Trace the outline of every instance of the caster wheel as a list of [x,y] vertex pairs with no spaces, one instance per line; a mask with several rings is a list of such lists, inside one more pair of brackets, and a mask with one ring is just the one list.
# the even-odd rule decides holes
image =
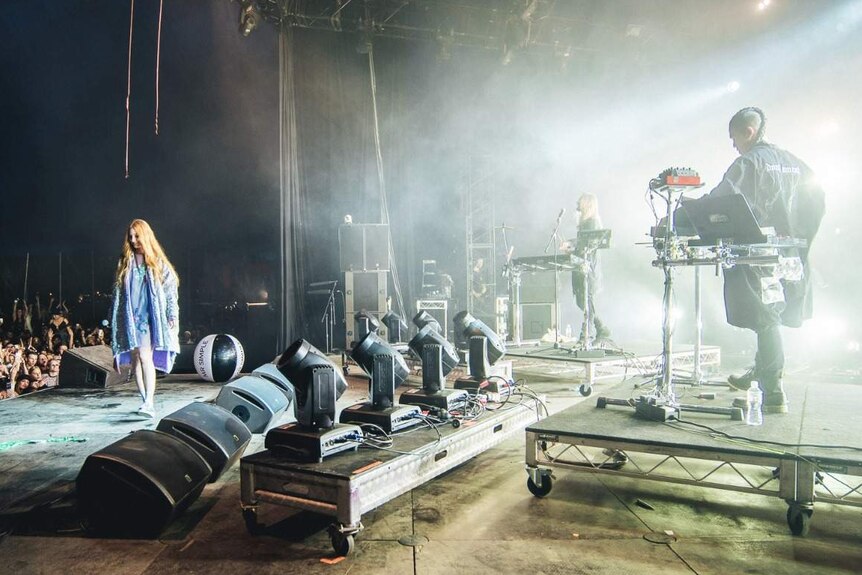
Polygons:
[[582,396],[587,397],[591,395],[592,391],[592,387],[584,384],[582,384],[579,388],[579,392]]
[[351,373],[350,372],[349,366],[346,365],[342,367],[343,375],[347,376]]
[[813,514],[813,509],[808,509],[795,505],[790,504],[787,513],[787,520],[791,533],[795,536],[805,537],[809,531],[811,518]]
[[257,535],[261,532],[262,528],[261,524],[257,520],[257,513],[256,509],[250,508],[242,510],[243,517],[247,530],[252,535]]
[[453,418],[452,423],[453,428],[457,429],[461,427],[461,421],[458,419],[454,419]]
[[348,556],[353,552],[355,545],[354,536],[352,535],[335,532],[331,536],[331,542],[333,549],[338,556]]
[[527,478],[527,486],[529,491],[535,496],[540,498],[546,496],[552,490],[552,480],[550,476],[542,476],[541,484],[537,485],[531,478]]

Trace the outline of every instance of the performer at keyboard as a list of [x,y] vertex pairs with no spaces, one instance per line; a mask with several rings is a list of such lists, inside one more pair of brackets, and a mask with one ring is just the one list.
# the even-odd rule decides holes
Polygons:
[[810,268],[808,252],[825,211],[823,191],[815,181],[812,170],[796,156],[764,140],[766,118],[759,108],[750,107],[738,111],[729,121],[729,136],[740,155],[731,165],[716,188],[709,192],[711,196],[741,194],[745,197],[761,227],[773,227],[777,234],[807,240],[807,248],[782,248],[779,254],[784,260],[783,264],[766,266],[736,265],[724,271],[724,294],[727,320],[731,325],[752,330],[757,334],[757,350],[753,367],[742,376],[730,376],[728,380],[730,387],[741,390],[748,389],[752,380],[758,381],[764,394],[763,413],[787,413],[788,407],[782,384],[784,355],[780,325],[798,327],[812,315]]
[[[586,310],[585,305],[589,306],[591,321],[595,327],[590,331],[597,341],[610,338],[610,331],[598,316],[595,305],[595,294],[599,289],[598,251],[592,251],[584,265],[578,266],[572,271],[572,288],[576,304],[582,311]],[[578,232],[598,230],[602,229],[601,220],[599,214],[597,197],[593,194],[585,193],[580,196],[577,206],[577,210],[579,214],[578,225]],[[568,240],[561,245],[561,251],[572,254],[583,259],[585,254],[582,248],[578,248],[576,240]],[[580,345],[586,343],[587,335],[587,323],[583,321],[579,341]],[[584,273],[589,274],[588,289],[589,293],[585,293],[584,279]]]

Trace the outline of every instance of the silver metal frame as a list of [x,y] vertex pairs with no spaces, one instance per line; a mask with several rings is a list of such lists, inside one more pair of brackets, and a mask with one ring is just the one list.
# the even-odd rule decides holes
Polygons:
[[241,460],[241,505],[244,511],[254,511],[262,502],[315,512],[334,517],[341,524],[335,528],[342,533],[357,532],[363,528],[360,521],[362,515],[482,453],[521,430],[527,425],[538,420],[535,400],[529,400],[513,408],[490,412],[475,424],[444,436],[441,441],[432,441],[420,449],[346,477],[324,472],[324,468],[312,472],[301,466],[258,464],[245,458]]

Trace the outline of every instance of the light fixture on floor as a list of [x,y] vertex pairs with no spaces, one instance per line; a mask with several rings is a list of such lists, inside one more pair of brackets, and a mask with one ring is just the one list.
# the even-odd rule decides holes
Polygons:
[[412,353],[422,360],[422,388],[418,390],[408,390],[402,394],[400,400],[402,404],[407,404],[439,408],[447,412],[463,406],[468,398],[468,392],[458,389],[446,389],[445,378],[457,365],[459,360],[457,352],[450,342],[449,342],[429,324],[421,329],[408,345]]
[[325,355],[304,339],[299,339],[289,346],[278,360],[276,365],[281,373],[293,384],[295,397],[293,403],[296,422],[272,428],[266,435],[265,447],[296,458],[322,461],[327,456],[358,447],[363,435],[359,426],[336,424],[336,401],[347,389],[347,384],[341,372]]
[[409,369],[403,357],[376,333],[369,333],[353,349],[350,354],[352,359],[370,376],[370,401],[356,404],[346,408],[341,412],[340,421],[345,422],[376,425],[387,433],[399,430],[419,423],[420,409],[414,406],[400,406],[395,401],[395,389],[403,383],[409,374]]
[[461,378],[456,381],[454,387],[458,389],[465,389],[476,392],[481,388],[496,393],[499,398],[508,394],[510,390],[508,382],[503,382],[504,378],[497,378],[493,381],[489,381],[491,367],[505,355],[505,344],[499,336],[486,324],[466,311],[462,311],[453,318],[456,334],[460,333],[467,342],[469,347],[468,357],[469,377]]
[[443,329],[439,322],[428,312],[424,310],[420,310],[414,317],[412,321],[416,327],[420,330],[426,326],[429,326],[438,333],[443,334]]
[[390,310],[381,318],[381,321],[386,327],[388,331],[388,339],[389,343],[398,343],[404,341],[408,330],[408,326],[404,320],[396,313]]

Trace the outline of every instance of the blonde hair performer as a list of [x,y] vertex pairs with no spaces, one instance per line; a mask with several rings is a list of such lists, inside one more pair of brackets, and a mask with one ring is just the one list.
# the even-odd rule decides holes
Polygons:
[[122,366],[131,365],[142,401],[139,413],[155,418],[154,396],[157,368],[167,374],[172,370],[175,358],[180,349],[178,336],[179,330],[178,277],[149,224],[140,218],[129,223],[115,277],[112,317],[112,348],[115,366],[119,370]]

